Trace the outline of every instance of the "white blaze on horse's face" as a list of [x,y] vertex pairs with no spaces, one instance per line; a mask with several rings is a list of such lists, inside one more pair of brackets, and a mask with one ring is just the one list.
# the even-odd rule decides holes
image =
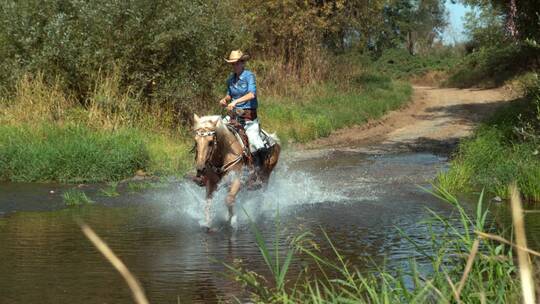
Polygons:
[[194,118],[194,125],[196,148],[196,168],[199,174],[204,170],[209,159],[212,157],[215,150],[216,138],[216,130],[217,120],[201,120],[195,113]]

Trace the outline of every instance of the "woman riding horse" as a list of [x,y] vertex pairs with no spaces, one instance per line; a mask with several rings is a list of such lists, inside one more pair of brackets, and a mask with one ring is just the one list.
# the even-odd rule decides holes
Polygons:
[[[229,213],[229,223],[234,217],[234,203],[242,185],[241,179],[243,168],[250,163],[245,156],[242,142],[222,119],[218,116],[208,116],[200,117],[194,114],[194,122],[196,157],[196,166],[197,174],[194,180],[201,185],[206,186],[206,196],[205,217],[207,229],[211,232],[210,225],[211,219],[210,212],[213,195],[222,179],[226,179],[229,190],[226,197],[226,203]],[[254,154],[255,162],[258,171],[256,175],[262,185],[266,185],[272,172],[278,161],[281,149],[278,138],[273,134],[268,135],[269,147],[266,147],[260,135],[260,129],[256,111],[257,105],[255,78],[253,73],[244,69],[245,61],[249,58],[240,51],[232,51],[226,61],[232,64],[234,72],[227,81],[228,89],[227,95],[220,100],[220,104],[227,107],[232,114],[231,118],[239,123],[245,130],[249,140],[251,152]]]
[[[196,149],[196,164],[197,176],[203,180],[206,187],[205,224],[209,232],[211,220],[210,211],[212,203],[212,197],[222,179],[225,179],[225,184],[229,189],[225,200],[229,213],[229,222],[232,221],[234,214],[234,206],[236,197],[242,186],[242,173],[243,169],[246,164],[243,146],[235,134],[223,121],[220,116],[208,116],[200,117],[194,114],[194,125]],[[281,148],[276,137],[271,134],[274,144],[268,149],[268,155],[263,162],[261,172],[261,179],[264,184],[268,183],[270,175],[278,161]]]
[[259,173],[263,165],[264,158],[265,146],[260,134],[260,127],[257,112],[258,103],[256,89],[255,75],[250,71],[245,68],[245,62],[249,59],[248,55],[244,54],[239,50],[235,50],[230,53],[229,58],[224,60],[232,65],[233,72],[227,80],[227,95],[219,101],[220,105],[227,108],[232,115],[232,119],[236,120],[244,129],[248,138],[256,172],[255,176],[259,182]]

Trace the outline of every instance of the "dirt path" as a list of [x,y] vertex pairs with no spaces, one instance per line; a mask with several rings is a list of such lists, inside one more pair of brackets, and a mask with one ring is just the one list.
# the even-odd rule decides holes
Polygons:
[[364,125],[343,129],[335,132],[328,137],[320,139],[310,143],[302,148],[312,149],[317,148],[329,149],[352,150],[370,153],[378,153],[402,151],[430,151],[438,153],[448,153],[453,149],[460,139],[469,135],[475,126],[488,115],[492,114],[495,109],[511,99],[503,89],[467,89],[439,88],[414,86],[413,100],[405,108],[389,113],[379,120],[370,122]]

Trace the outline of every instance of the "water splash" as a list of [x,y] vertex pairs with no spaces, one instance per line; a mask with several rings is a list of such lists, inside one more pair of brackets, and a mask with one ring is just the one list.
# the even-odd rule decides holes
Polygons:
[[[291,170],[286,163],[282,163],[273,174],[266,190],[248,191],[242,190],[237,197],[235,208],[236,216],[236,228],[247,223],[246,212],[254,221],[264,217],[271,217],[277,215],[277,209],[282,216],[294,211],[296,206],[329,202],[346,202],[350,199],[338,190],[330,188],[324,186],[324,182],[318,180],[311,174],[298,170]],[[186,223],[197,223],[201,226],[205,225],[204,207],[206,202],[204,187],[199,187],[191,182],[182,181],[173,190],[166,193],[149,194],[152,200],[164,206],[164,219],[170,221],[182,221]],[[226,183],[221,183],[216,191],[212,202],[211,215],[213,226],[222,226],[227,220],[228,212],[224,202],[228,189]]]

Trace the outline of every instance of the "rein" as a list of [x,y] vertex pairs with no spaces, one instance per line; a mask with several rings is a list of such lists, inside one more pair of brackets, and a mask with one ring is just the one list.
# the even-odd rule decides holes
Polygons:
[[[205,162],[205,166],[215,172],[215,173],[220,175],[226,173],[230,168],[238,163],[242,160],[243,156],[242,154],[237,156],[235,159],[221,166],[217,166],[212,163],[212,160],[218,144],[216,131],[204,131],[196,130],[196,136],[204,137],[208,136],[212,136],[212,141],[211,150],[208,157]],[[192,149],[196,151],[196,143]]]

